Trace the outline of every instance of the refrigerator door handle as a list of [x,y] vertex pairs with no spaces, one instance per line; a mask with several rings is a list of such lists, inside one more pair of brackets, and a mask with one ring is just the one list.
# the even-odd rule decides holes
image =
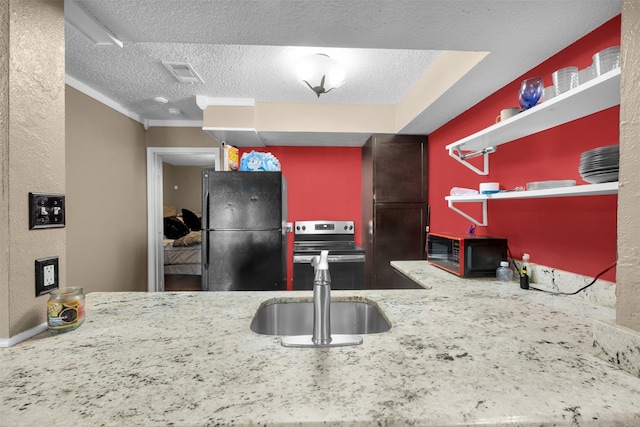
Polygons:
[[203,198],[204,204],[203,209],[202,220],[203,218],[205,222],[201,225],[202,230],[208,230],[209,228],[209,193],[206,189]]
[[202,259],[204,270],[208,270],[209,251],[208,236],[208,232],[203,230],[202,232],[202,236],[201,240],[203,247],[203,253],[202,255],[203,259]]
[[428,249],[427,236],[430,231],[430,219],[431,211],[430,204],[427,204],[426,213],[426,222],[425,233],[423,237],[424,241],[423,242],[423,252],[425,256],[424,260],[425,258],[426,260],[428,255],[427,251]]
[[208,270],[209,250],[210,250],[208,242],[209,220],[209,193],[210,192],[206,191],[203,198],[205,204],[204,205],[203,213],[202,217],[206,222],[200,227],[202,228],[201,235],[202,233],[201,240],[203,247],[202,253],[203,271]]

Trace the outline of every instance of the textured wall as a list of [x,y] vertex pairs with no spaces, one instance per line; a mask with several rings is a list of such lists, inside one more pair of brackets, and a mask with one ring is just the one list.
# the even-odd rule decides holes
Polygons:
[[618,215],[618,238],[617,297],[617,323],[640,332],[640,277],[638,273],[638,264],[640,256],[640,86],[640,3],[636,0],[624,0],[622,6],[622,68],[620,122],[620,140],[621,168]]
[[85,292],[104,291],[145,291],[147,286],[146,165],[145,133],[142,125],[67,86],[66,91],[66,102],[67,204],[68,208],[67,223],[67,272],[69,285],[84,287]]
[[9,164],[8,152],[9,144],[8,112],[9,100],[8,96],[9,78],[8,74],[9,60],[9,9],[8,2],[4,1],[0,3],[0,338],[9,337],[9,311],[8,307],[9,283],[9,249],[8,244],[9,228],[8,215],[9,211],[8,200],[8,188],[9,178],[8,174]]
[[[9,265],[2,267],[3,279],[8,278],[8,284],[2,284],[2,289],[8,289],[8,295],[2,294],[2,313],[9,313],[9,320],[2,322],[2,338],[8,338],[45,322],[47,296],[35,297],[34,280],[34,259],[57,255],[60,259],[60,281],[64,287],[66,276],[66,229],[28,230],[28,192],[65,193],[64,84],[64,26],[63,1],[40,0],[20,1],[8,1],[9,24],[2,31],[9,36],[8,103],[8,148],[3,150],[3,209],[8,208],[7,216],[3,215],[3,238],[2,242],[3,260],[8,255]],[[5,10],[7,2],[2,3]]]

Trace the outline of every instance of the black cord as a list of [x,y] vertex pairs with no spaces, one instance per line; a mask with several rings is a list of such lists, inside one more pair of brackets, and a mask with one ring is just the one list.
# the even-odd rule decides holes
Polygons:
[[[555,295],[561,295],[568,296],[575,295],[591,286],[604,274],[613,268],[618,263],[615,261],[595,276],[595,277],[590,283],[581,288],[574,292],[570,293],[550,291],[542,289],[537,288],[529,285],[528,289],[549,293]],[[520,277],[523,276],[520,269],[517,265],[512,255],[509,247],[507,246],[508,255],[511,259],[514,266]]]
[[511,253],[510,249],[507,245],[507,249],[510,260],[511,259],[514,266],[520,277],[522,277],[521,271],[520,269],[515,262],[515,260]]
[[520,285],[520,288],[526,290],[530,288],[529,279],[531,272],[527,270],[527,274],[523,274],[522,272],[522,268],[520,268],[516,265],[515,260],[510,251],[510,249],[507,244],[507,246],[508,254],[512,261],[514,266],[516,269],[518,273]]
[[570,293],[550,291],[537,288],[530,286],[530,289],[553,294],[554,295],[562,295],[566,296],[575,295],[580,292],[588,288],[594,284],[600,277],[615,266],[616,266],[617,262],[613,262],[613,263],[596,275],[594,279],[588,284],[574,292]]

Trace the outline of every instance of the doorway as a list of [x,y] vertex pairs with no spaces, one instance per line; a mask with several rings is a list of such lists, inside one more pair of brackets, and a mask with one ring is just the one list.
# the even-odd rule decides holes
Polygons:
[[188,166],[214,167],[216,171],[220,169],[220,159],[219,148],[215,147],[147,147],[147,207],[148,229],[148,292],[159,292],[164,291],[164,265],[163,242],[164,233],[163,214],[163,162]]

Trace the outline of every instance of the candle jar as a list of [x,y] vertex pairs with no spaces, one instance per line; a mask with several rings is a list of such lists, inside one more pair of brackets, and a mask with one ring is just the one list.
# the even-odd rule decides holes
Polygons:
[[76,329],[84,322],[85,312],[85,296],[81,287],[68,287],[51,291],[49,300],[47,304],[47,315],[49,330],[55,334],[65,332]]

